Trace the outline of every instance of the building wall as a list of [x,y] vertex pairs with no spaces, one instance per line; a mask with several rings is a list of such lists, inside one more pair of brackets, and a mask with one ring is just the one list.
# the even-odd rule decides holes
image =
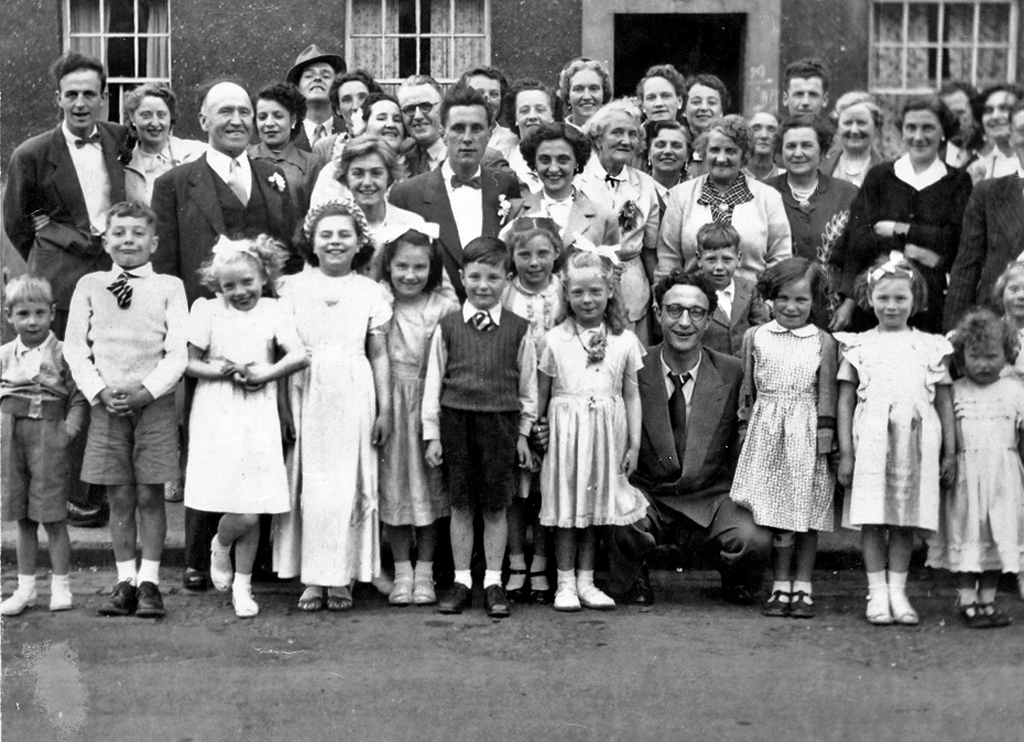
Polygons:
[[566,62],[580,54],[582,29],[582,8],[580,0],[491,0],[492,34],[492,64],[502,70],[510,80],[527,75],[538,78],[553,85],[557,83],[558,74]]
[[867,0],[840,2],[833,0],[781,0],[781,20],[779,78],[780,103],[785,68],[787,64],[800,58],[814,56],[822,58],[829,67],[831,78],[832,103],[841,92],[867,88],[868,79],[869,5]]

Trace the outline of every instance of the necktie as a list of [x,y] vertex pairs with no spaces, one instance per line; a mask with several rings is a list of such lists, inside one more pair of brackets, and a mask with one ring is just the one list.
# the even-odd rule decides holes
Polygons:
[[481,190],[481,180],[479,176],[475,176],[464,180],[457,175],[452,175],[450,179],[452,189],[456,189],[462,186],[466,186],[477,190]]
[[496,325],[487,312],[480,311],[473,315],[471,320],[473,324],[479,331],[486,332],[494,329]]
[[132,298],[133,290],[128,281],[131,276],[125,272],[121,272],[115,281],[106,288],[115,296],[119,309],[126,309],[130,307]]
[[247,205],[248,198],[242,173],[242,167],[238,160],[233,158],[230,163],[229,176],[227,183],[229,187],[236,196],[243,206]]
[[688,372],[681,375],[669,372],[669,375],[674,384],[674,390],[669,399],[669,413],[677,455],[681,468],[684,458],[686,443],[687,416],[686,407],[686,402],[683,390],[684,385],[692,378]]
[[326,135],[326,129],[324,124],[318,124],[314,130],[313,137],[311,145],[317,142]]
[[97,132],[91,136],[77,139],[75,141],[76,148],[81,149],[90,144],[100,144],[101,140],[99,133]]

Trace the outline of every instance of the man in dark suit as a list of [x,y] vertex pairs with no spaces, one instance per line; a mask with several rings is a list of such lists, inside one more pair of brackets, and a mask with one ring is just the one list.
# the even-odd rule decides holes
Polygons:
[[[295,226],[296,218],[283,172],[270,161],[249,159],[245,153],[253,130],[253,111],[250,96],[241,86],[231,81],[219,81],[204,89],[200,117],[201,128],[207,132],[209,149],[205,155],[165,173],[155,181],[152,206],[157,216],[159,248],[154,254],[153,265],[158,272],[171,274],[183,279],[189,306],[200,296],[211,297],[212,293],[200,285],[196,270],[212,256],[212,247],[222,235],[234,238],[253,237],[265,233],[288,245]],[[185,508],[186,557],[185,588],[202,591],[208,587],[206,572],[209,564],[210,546],[220,515]],[[186,380],[186,418],[195,385]]]
[[718,301],[714,289],[701,277],[674,271],[655,287],[656,312],[665,342],[650,348],[638,376],[642,410],[642,433],[638,463],[630,481],[648,495],[648,516],[640,523],[615,529],[613,565],[619,573],[633,576],[635,581],[622,600],[641,604],[654,602],[645,561],[658,544],[679,543],[684,532],[696,532],[715,555],[722,578],[723,598],[737,604],[752,604],[771,548],[771,532],[754,524],[751,514],[728,498],[740,444],[740,433],[737,412],[743,372],[740,360],[702,347],[703,337]]
[[329,93],[336,76],[343,74],[347,70],[344,58],[336,54],[324,53],[316,44],[312,44],[300,53],[286,76],[287,81],[297,86],[306,100],[306,110],[302,127],[293,141],[298,149],[309,152],[316,143],[326,137],[343,133],[347,131],[345,120],[334,111],[330,101]]
[[396,206],[414,212],[428,221],[438,224],[444,266],[460,300],[464,302],[466,295],[459,273],[462,264],[462,247],[477,236],[497,236],[511,208],[511,200],[519,196],[520,184],[512,170],[497,170],[481,165],[494,123],[491,112],[482,96],[471,88],[456,88],[443,99],[440,113],[448,155],[440,167],[397,184],[392,189],[388,200]]
[[[976,304],[987,304],[992,300],[991,293],[997,279],[1009,263],[1024,254],[1024,174],[1020,173],[983,181],[976,184],[965,211],[958,252],[950,272],[950,281],[944,312],[943,327],[946,331],[953,329],[967,310]],[[1011,115],[1011,141],[1020,162],[1024,164],[1024,100],[1016,105]]]
[[[56,98],[64,119],[55,129],[33,137],[16,148],[10,162],[3,202],[4,227],[15,249],[25,259],[30,273],[47,278],[52,286],[56,312],[52,328],[57,337],[63,340],[71,297],[78,280],[87,273],[109,269],[111,262],[101,243],[106,227],[106,213],[112,205],[125,199],[124,170],[117,157],[127,134],[123,126],[98,120],[108,96],[106,70],[100,61],[72,52],[57,58],[50,70],[57,87]],[[103,488],[81,487],[77,478],[86,439],[82,434],[73,445],[72,457],[77,458],[67,520],[72,526],[101,528],[107,522],[107,509],[103,499]]]

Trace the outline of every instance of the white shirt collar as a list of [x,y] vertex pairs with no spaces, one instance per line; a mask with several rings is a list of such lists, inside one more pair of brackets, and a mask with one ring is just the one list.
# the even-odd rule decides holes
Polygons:
[[425,150],[430,162],[431,168],[436,167],[437,163],[444,159],[446,159],[447,153],[446,145],[443,138],[439,138]]
[[895,160],[894,172],[899,179],[919,191],[941,180],[947,173],[947,167],[940,158],[936,158],[928,168],[919,174],[915,172],[908,153]]
[[324,126],[324,135],[325,137],[333,134],[333,122],[334,118],[333,115],[321,124],[320,125],[307,118],[304,118],[303,123],[308,142],[313,142],[313,139],[317,126]]
[[[462,307],[462,313],[464,321],[468,323],[480,310],[476,308],[467,300]],[[500,325],[500,321],[502,310],[500,302],[487,311],[493,321],[496,325]]]
[[817,327],[811,323],[795,329],[790,329],[782,327],[777,320],[773,320],[764,326],[768,331],[779,334],[784,334],[789,333],[801,338],[808,337],[817,334]]
[[224,173],[222,177],[226,178],[230,171],[230,165],[232,160],[237,160],[244,169],[248,166],[248,158],[246,152],[243,152],[234,158],[227,154],[215,149],[209,146],[206,154],[208,163],[219,174]]
[[[447,186],[450,187],[451,179],[455,174],[453,169],[446,158],[441,167],[442,176]],[[471,177],[482,177],[482,168],[479,164],[476,170]]]
[[[697,362],[694,366],[685,373],[690,374],[691,378],[690,383],[694,382],[703,359],[703,350],[702,350]],[[664,356],[664,352],[663,350],[660,359],[663,376],[667,378],[669,375],[674,373],[665,360]]]
[[727,296],[730,300],[734,298],[735,294],[735,280],[733,277],[730,282],[726,288],[717,291],[718,294]]
[[115,265],[111,272],[115,278],[123,272],[129,273],[131,277],[140,278],[148,277],[154,275],[154,270],[151,262],[148,262],[142,265],[132,268],[125,269]]
[[[69,147],[69,148],[76,147],[76,141],[83,138],[71,133],[68,128],[66,120],[61,125],[62,132]],[[98,127],[94,124],[92,128],[85,138],[92,137],[98,133]],[[102,149],[100,142],[90,142],[89,145],[94,145],[98,148]]]
[[20,336],[15,339],[15,353],[18,358],[30,353],[41,353],[43,349],[55,339],[54,333],[50,331],[42,343],[34,348],[29,348],[23,344]]

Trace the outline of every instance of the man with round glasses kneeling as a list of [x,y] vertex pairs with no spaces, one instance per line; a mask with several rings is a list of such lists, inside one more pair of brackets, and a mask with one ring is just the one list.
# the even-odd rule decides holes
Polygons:
[[619,602],[653,604],[647,561],[656,546],[684,543],[686,534],[696,532],[711,553],[722,576],[723,598],[735,604],[753,604],[771,547],[771,532],[754,524],[750,512],[728,499],[742,435],[737,415],[743,372],[741,361],[701,346],[718,299],[715,290],[702,276],[685,274],[678,269],[659,281],[654,289],[655,309],[665,341],[649,348],[638,377],[642,409],[642,432],[638,464],[629,481],[648,495],[648,516],[638,523],[614,529],[613,579],[620,584],[632,584]]

